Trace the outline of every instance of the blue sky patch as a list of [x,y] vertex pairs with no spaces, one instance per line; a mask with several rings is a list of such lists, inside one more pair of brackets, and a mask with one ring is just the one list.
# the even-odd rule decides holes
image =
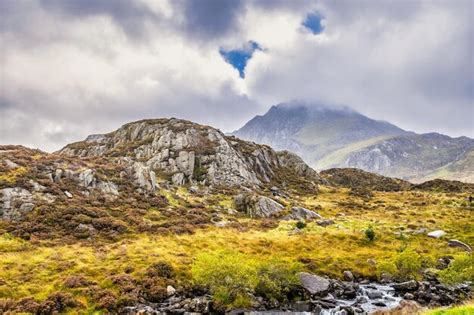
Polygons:
[[318,13],[309,13],[306,17],[302,24],[302,25],[308,29],[314,34],[316,35],[321,33],[324,29],[323,25],[321,24],[321,20],[324,18]]
[[244,71],[248,61],[256,50],[262,50],[258,43],[253,41],[249,41],[243,48],[239,49],[230,50],[226,50],[222,48],[219,49],[219,51],[224,60],[238,70],[240,78],[244,78],[246,76]]

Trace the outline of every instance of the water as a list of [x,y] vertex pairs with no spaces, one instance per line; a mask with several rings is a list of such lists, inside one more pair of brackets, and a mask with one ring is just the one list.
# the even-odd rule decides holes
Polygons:
[[[372,283],[371,284],[359,285],[360,289],[357,293],[356,298],[351,300],[341,299],[335,299],[337,306],[332,309],[324,309],[318,314],[323,315],[333,315],[348,314],[340,307],[349,306],[354,306],[362,310],[364,312],[358,314],[369,314],[375,311],[392,309],[398,306],[403,298],[395,296],[395,291],[391,286]],[[309,315],[315,313],[309,312],[293,312],[271,311],[253,312],[247,312],[244,314],[253,315],[287,315],[291,314],[300,315]]]

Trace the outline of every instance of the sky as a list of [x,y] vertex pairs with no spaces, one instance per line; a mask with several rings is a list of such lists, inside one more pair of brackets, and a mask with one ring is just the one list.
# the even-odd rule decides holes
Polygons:
[[294,0],[113,0],[0,0],[0,144],[20,144],[49,151],[57,150],[69,142],[82,140],[89,134],[109,132],[128,122],[145,118],[176,117],[214,126],[226,132],[236,130],[255,115],[264,113],[274,104],[296,100],[319,104],[348,106],[372,118],[389,121],[405,129],[420,132],[434,131],[454,136],[474,136],[474,25],[474,2],[469,0],[406,0],[316,1]]

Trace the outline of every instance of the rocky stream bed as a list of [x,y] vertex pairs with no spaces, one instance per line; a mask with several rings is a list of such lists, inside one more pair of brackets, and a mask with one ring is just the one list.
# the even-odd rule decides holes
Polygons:
[[[270,302],[256,296],[253,307],[245,309],[236,309],[226,313],[231,314],[250,314],[254,315],[267,314],[307,314],[330,315],[369,314],[378,311],[384,311],[397,308],[404,301],[411,301],[427,307],[447,306],[458,303],[471,297],[470,283],[453,286],[442,285],[433,275],[426,276],[423,282],[414,280],[398,283],[381,283],[364,280],[359,282],[351,281],[351,274],[346,274],[349,281],[342,281],[330,279],[307,273],[300,273],[299,277],[301,281],[300,296],[296,301],[285,303]],[[170,295],[167,300],[162,303],[135,306],[124,308],[122,314],[213,314],[225,313],[221,310],[215,309],[210,295],[205,295],[194,297],[176,295],[174,288],[170,288]]]

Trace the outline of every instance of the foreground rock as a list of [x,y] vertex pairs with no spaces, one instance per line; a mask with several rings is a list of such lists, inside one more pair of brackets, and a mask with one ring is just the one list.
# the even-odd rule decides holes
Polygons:
[[330,283],[329,280],[319,276],[304,272],[298,274],[299,279],[303,288],[311,294],[311,295],[324,296],[328,293]]

